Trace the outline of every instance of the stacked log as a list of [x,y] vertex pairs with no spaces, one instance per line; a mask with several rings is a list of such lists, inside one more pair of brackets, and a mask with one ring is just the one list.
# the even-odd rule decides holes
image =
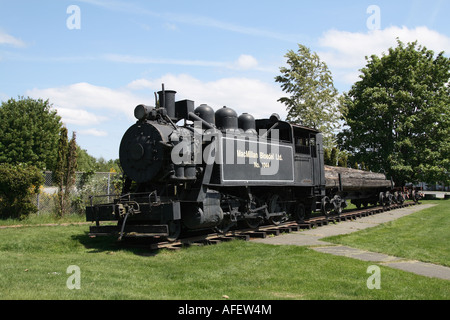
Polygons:
[[326,188],[339,188],[339,174],[341,175],[341,179],[342,187],[343,191],[365,191],[363,190],[382,188],[391,187],[391,181],[386,179],[385,175],[381,173],[377,173],[355,169],[329,166],[325,165],[325,170]]

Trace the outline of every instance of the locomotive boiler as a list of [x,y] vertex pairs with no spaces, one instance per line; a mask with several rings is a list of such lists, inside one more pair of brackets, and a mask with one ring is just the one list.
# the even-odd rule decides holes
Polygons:
[[[383,175],[376,178],[376,182],[365,188],[353,189],[346,184],[345,176],[324,168],[322,134],[317,130],[284,121],[276,114],[264,119],[256,119],[246,112],[238,116],[232,108],[225,107],[215,110],[204,103],[196,107],[194,101],[188,100],[175,101],[176,91],[162,89],[158,95],[156,106],[139,105],[135,107],[134,114],[137,120],[125,133],[120,144],[119,155],[125,181],[121,196],[110,203],[91,205],[86,208],[86,221],[95,221],[96,225],[91,227],[91,234],[109,233],[158,237],[174,240],[183,232],[214,229],[220,233],[241,225],[252,228],[268,223],[276,225],[288,220],[302,220],[310,211],[320,210],[327,215],[333,212],[339,213],[348,198],[356,203],[384,201],[393,197],[386,193],[392,185]],[[100,221],[117,221],[116,225],[100,225]]]

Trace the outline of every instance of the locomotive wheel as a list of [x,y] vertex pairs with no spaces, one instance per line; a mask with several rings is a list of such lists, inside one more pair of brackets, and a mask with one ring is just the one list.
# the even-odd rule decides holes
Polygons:
[[385,195],[386,201],[386,205],[389,207],[392,203],[392,194],[388,191],[386,191]]
[[[252,213],[257,208],[263,208],[260,214],[262,215],[263,210],[268,210],[265,208],[265,203],[262,199],[258,197],[254,197],[253,201],[248,205]],[[255,216],[254,218],[246,218],[245,221],[246,225],[250,228],[255,229],[259,226],[263,219],[259,216]]]
[[404,201],[405,203],[405,195],[404,197],[403,193],[400,192],[398,195],[397,200],[398,203],[403,204]]
[[259,218],[247,218],[249,219],[245,219],[245,221],[248,227],[254,229],[258,228],[259,224],[260,226],[261,219]]
[[181,220],[173,220],[168,222],[169,231],[169,235],[167,237],[166,235],[166,240],[170,242],[173,242],[177,240],[181,233]]
[[418,192],[415,191],[417,190],[412,190],[411,196],[412,200],[416,203],[418,203],[418,202],[420,198],[420,196]]
[[295,212],[295,217],[294,217],[296,221],[303,222],[305,218],[306,212],[306,211],[305,207],[303,203],[299,203],[296,205]]
[[393,195],[392,201],[394,202],[392,203],[399,203],[399,194],[396,190]]
[[273,213],[284,212],[284,215],[276,216],[272,216],[269,218],[269,222],[275,225],[279,225],[280,223],[284,221],[287,215],[287,208],[286,203],[282,201],[281,197],[279,195],[275,194],[269,198],[268,205],[268,207],[269,213]]
[[334,212],[335,214],[340,215],[342,212],[342,200],[340,196],[336,195],[335,195],[333,199],[331,200],[331,204],[332,204],[334,208]]
[[330,215],[332,210],[334,207],[331,202],[329,198],[330,197],[325,196],[321,201],[321,211],[323,215],[328,216]]
[[222,222],[217,226],[216,225],[215,229],[218,233],[225,234],[235,225],[235,222],[230,220],[231,219],[225,218],[224,218]]
[[385,205],[384,206],[385,201],[385,197],[383,192],[380,192],[379,195],[379,204],[384,207]]

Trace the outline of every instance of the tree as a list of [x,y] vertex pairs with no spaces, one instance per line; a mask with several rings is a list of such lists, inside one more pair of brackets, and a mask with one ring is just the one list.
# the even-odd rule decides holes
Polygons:
[[281,75],[275,77],[275,81],[281,83],[281,89],[291,96],[281,98],[277,100],[285,104],[288,112],[287,121],[303,123],[302,124],[319,130],[324,133],[324,140],[328,146],[332,145],[332,141],[333,132],[337,127],[340,114],[337,101],[338,92],[334,86],[331,73],[325,63],[321,61],[317,53],[312,53],[309,48],[299,44],[297,53],[292,50],[288,51],[286,55],[288,67],[280,67]]
[[0,163],[4,163],[17,164],[21,163],[35,166],[41,169],[45,169],[52,170],[56,163],[56,153],[59,130],[62,125],[61,119],[53,109],[48,100],[44,101],[41,99],[36,100],[28,98],[19,97],[18,101],[11,98],[6,102],[2,102],[0,109]]
[[72,131],[72,137],[69,143],[68,147],[67,156],[66,173],[65,177],[66,183],[66,190],[70,190],[75,184],[75,177],[77,166],[77,154],[76,133]]
[[21,218],[37,211],[36,205],[32,202],[32,196],[39,193],[39,186],[43,183],[44,179],[40,170],[33,166],[28,166],[23,164],[13,165],[5,163],[0,163],[0,218]]
[[373,55],[367,59],[367,66],[361,70],[361,80],[355,83],[343,99],[344,118],[347,127],[338,135],[338,144],[352,154],[351,161],[365,164],[374,171],[383,171],[399,185],[404,185],[405,182],[443,182],[448,184],[450,167],[450,91],[449,87],[450,69],[450,59],[445,57],[443,52],[435,55],[433,51],[419,45],[415,42],[405,45],[398,39],[398,46],[380,57]]
[[120,160],[118,159],[113,160],[111,159],[107,161],[102,157],[101,157],[97,159],[96,158],[95,171],[100,172],[122,172],[121,166],[120,164]]
[[60,130],[58,145],[57,162],[54,173],[54,179],[57,184],[58,188],[57,216],[64,216],[68,211],[70,207],[70,193],[72,188],[75,184],[75,175],[77,164],[77,156],[76,135],[74,132],[70,141],[68,141],[67,130],[64,126]]
[[88,154],[86,150],[81,148],[82,147],[77,146],[77,151],[76,149],[77,155],[77,169],[82,172],[95,171],[96,161],[95,157],[92,156]]
[[340,151],[339,153],[338,162],[338,166],[346,168],[348,165],[348,155],[346,151]]
[[324,164],[326,165],[343,167],[347,167],[348,156],[346,151],[341,151],[336,148],[337,147],[333,147],[331,148],[327,147],[325,148],[324,149]]

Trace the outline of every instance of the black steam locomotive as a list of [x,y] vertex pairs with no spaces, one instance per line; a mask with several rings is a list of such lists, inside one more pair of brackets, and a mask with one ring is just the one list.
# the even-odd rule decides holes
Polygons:
[[[302,220],[310,211],[321,210],[324,214],[337,213],[346,205],[345,199],[350,199],[358,204],[365,204],[403,199],[398,195],[390,195],[391,182],[382,177],[381,183],[369,187],[345,188],[339,173],[336,181],[327,182],[323,155],[322,134],[316,130],[284,121],[275,113],[268,118],[255,120],[251,114],[244,113],[238,117],[233,109],[224,107],[214,111],[210,106],[202,104],[196,108],[191,100],[175,101],[175,91],[166,90],[158,91],[157,108],[139,104],[133,112],[138,121],[125,132],[120,145],[119,156],[125,179],[122,195],[111,203],[92,205],[86,208],[87,221],[95,221],[96,225],[91,227],[91,234],[117,233],[121,235],[139,235],[164,237],[169,240],[176,240],[182,231],[209,229],[225,232],[232,227],[243,225],[254,228],[267,223],[276,225],[288,220]],[[118,225],[100,225],[100,221],[116,220]]]

